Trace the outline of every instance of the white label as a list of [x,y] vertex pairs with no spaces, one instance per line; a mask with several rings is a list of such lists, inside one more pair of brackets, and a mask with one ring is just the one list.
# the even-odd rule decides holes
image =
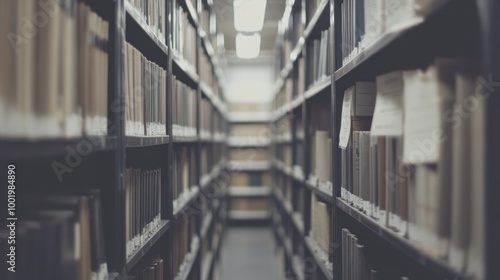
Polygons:
[[370,134],[373,136],[400,136],[403,132],[403,89],[404,91],[403,75],[401,71],[397,71],[377,77],[377,92],[375,109]]
[[404,96],[404,107],[405,105],[404,120],[405,124],[404,129],[404,149],[403,158],[405,163],[419,164],[422,163],[432,163],[437,162],[439,154],[439,145],[445,136],[441,126],[442,117],[440,113],[441,100],[440,95],[443,89],[439,87],[438,72],[435,66],[431,66],[425,73],[419,70],[405,72],[405,82],[407,86],[407,90]]
[[[66,132],[66,136],[68,137],[81,136],[82,134],[82,128],[83,120],[81,115],[77,114],[73,114],[67,117],[65,126]],[[28,129],[30,129],[29,126]]]
[[351,132],[351,120],[352,96],[354,88],[350,87],[345,93],[343,101],[342,110],[341,125],[339,139],[339,147],[343,149],[344,149],[348,146],[349,139]]

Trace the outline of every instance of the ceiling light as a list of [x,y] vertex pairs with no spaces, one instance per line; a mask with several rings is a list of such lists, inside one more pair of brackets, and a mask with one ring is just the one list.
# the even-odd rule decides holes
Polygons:
[[262,30],[264,22],[265,15],[266,5],[267,0],[235,0],[233,4],[234,9],[234,13],[235,29],[241,32],[258,32]]
[[258,33],[251,35],[246,35],[239,33],[236,36],[236,53],[239,58],[243,58],[248,59],[255,58],[259,55],[260,51],[260,47],[261,37]]

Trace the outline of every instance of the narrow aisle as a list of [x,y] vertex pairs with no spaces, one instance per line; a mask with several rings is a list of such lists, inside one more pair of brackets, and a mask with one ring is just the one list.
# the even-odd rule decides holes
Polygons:
[[222,260],[222,267],[221,280],[280,280],[279,263],[275,253],[275,242],[270,227],[229,227],[226,232],[221,254]]

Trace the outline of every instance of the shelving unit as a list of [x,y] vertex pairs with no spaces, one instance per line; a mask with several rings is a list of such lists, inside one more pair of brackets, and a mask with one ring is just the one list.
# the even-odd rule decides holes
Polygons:
[[[225,82],[219,59],[224,46],[212,47],[211,38],[217,36],[217,27],[204,31],[198,21],[204,9],[211,16],[215,16],[215,8],[212,1],[196,0],[194,5],[190,0],[165,1],[166,28],[164,38],[160,38],[141,13],[128,0],[76,1],[85,3],[109,23],[109,42],[107,48],[109,53],[108,96],[109,136],[85,136],[62,139],[32,140],[27,138],[11,139],[0,137],[0,164],[15,163],[19,169],[36,171],[19,179],[20,196],[37,188],[48,186],[58,189],[91,187],[101,190],[103,214],[104,240],[107,264],[110,272],[107,279],[130,279],[129,274],[146,256],[159,253],[164,262],[164,279],[175,279],[173,258],[179,258],[173,250],[173,236],[179,233],[180,222],[187,212],[194,224],[193,240],[200,236],[193,244],[190,258],[176,279],[200,279],[201,264],[205,257],[209,263],[203,271],[204,279],[212,279],[214,268],[219,259],[220,246],[227,214],[225,197],[220,194],[228,187],[223,178],[226,172],[227,110],[223,94]],[[125,134],[125,110],[117,110],[119,104],[126,104],[124,91],[127,87],[127,78],[125,74],[126,57],[125,42],[130,44],[149,60],[166,70],[166,91],[167,123],[165,136],[130,136]],[[127,257],[126,248],[126,169],[131,167],[145,169],[161,167],[161,220],[157,231],[149,236],[138,248]],[[196,30],[196,53],[198,57],[202,48],[207,50],[214,83],[206,83],[198,62],[193,65],[172,49],[173,23],[170,19],[177,4],[185,8]],[[209,154],[205,159],[205,170],[199,162],[196,167],[196,185],[200,186],[174,210],[173,203],[177,198],[173,196],[173,152],[186,147],[194,151],[198,160],[205,149]],[[172,89],[173,75],[196,91],[195,107],[196,125],[193,133],[181,128],[174,131]],[[201,127],[201,115],[197,113],[202,100],[206,100],[213,112],[206,128]],[[59,174],[51,168],[54,162],[64,164],[70,171]],[[209,203],[208,207],[200,209],[198,203],[203,198]],[[201,252],[205,242],[210,245],[208,252]],[[202,217],[211,217],[203,222]]]
[[243,222],[252,222],[267,221],[271,219],[270,204],[271,189],[269,188],[268,179],[270,168],[270,164],[268,156],[271,140],[268,136],[270,115],[263,106],[265,104],[253,103],[232,103],[227,106],[233,110],[228,113],[229,130],[230,134],[228,138],[229,158],[227,165],[228,172],[231,172],[230,184],[227,192],[227,198],[230,205],[228,215],[229,221],[238,223]]
[[[473,279],[468,275],[454,269],[444,260],[432,257],[401,236],[341,199],[341,169],[339,139],[344,91],[356,81],[373,81],[377,75],[396,70],[422,66],[437,56],[450,56],[464,54],[481,59],[483,77],[500,77],[499,58],[500,40],[497,34],[500,30],[500,22],[491,9],[499,8],[499,3],[491,0],[465,1],[435,1],[419,12],[422,18],[406,28],[386,33],[361,51],[342,66],[342,25],[341,0],[319,1],[315,11],[311,12],[309,6],[313,1],[295,0],[287,1],[287,7],[282,18],[276,45],[274,98],[270,122],[273,127],[286,127],[273,133],[271,143],[272,197],[275,205],[272,210],[274,232],[278,244],[285,252],[285,269],[298,279],[342,279],[342,228],[347,228],[362,236],[370,255],[386,255],[393,266],[401,266],[399,271],[412,267],[426,279]],[[500,179],[498,172],[493,171],[495,164],[500,158],[499,150],[494,143],[500,139],[499,129],[494,127],[494,121],[487,121],[485,135],[488,157],[486,161],[486,230],[485,279],[495,279],[500,269],[494,262],[500,258],[498,236],[500,228],[493,215],[499,212],[498,203],[500,192],[495,187]],[[314,135],[309,131],[315,123],[314,113],[322,102],[328,104],[329,117],[328,129],[331,146],[330,181],[320,183],[313,169],[313,159],[304,155],[314,154]],[[301,69],[300,59],[308,59],[308,55],[314,51],[311,41],[316,38],[321,30],[329,30],[329,45],[331,73],[314,82],[306,77],[305,85],[299,83],[301,72],[313,72],[308,63]],[[331,223],[330,232],[329,252],[319,251],[311,235],[311,196],[327,205]],[[500,101],[496,94],[487,104],[487,120],[498,120]],[[309,258],[313,258],[316,268],[313,272],[297,268],[297,263]],[[299,223],[296,215],[303,216],[303,227]],[[476,37],[465,38],[473,29]]]

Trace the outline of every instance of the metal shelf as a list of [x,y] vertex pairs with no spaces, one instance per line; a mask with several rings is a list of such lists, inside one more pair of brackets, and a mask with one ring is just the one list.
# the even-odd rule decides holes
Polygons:
[[433,16],[451,4],[451,2],[459,2],[461,1],[443,0],[435,1],[435,4],[430,6],[430,8],[422,13],[423,20],[417,24],[402,30],[399,30],[384,34],[369,46],[363,50],[349,62],[344,65],[335,72],[335,81],[339,81],[350,75],[357,70],[366,66],[368,61],[372,58],[380,54],[390,46],[402,41],[404,37],[415,33],[415,31],[420,31],[417,29],[428,22],[428,18]]
[[190,0],[184,0],[179,2],[184,2],[187,9],[187,11],[190,17],[194,23],[195,28],[198,28],[200,25],[198,20],[198,16],[197,12],[196,7],[194,7]]
[[340,198],[336,198],[336,206],[356,221],[371,231],[380,238],[384,240],[392,246],[408,256],[421,265],[448,279],[466,280],[470,280],[471,278],[456,271],[452,268],[444,261],[428,255],[421,251],[408,240],[397,234],[391,230],[380,224],[375,220],[354,208],[345,202]]
[[323,259],[319,257],[315,249],[315,247],[312,243],[311,237],[306,237],[305,241],[306,247],[311,254],[314,258],[316,263],[319,267],[322,273],[326,278],[328,280],[333,280],[333,273],[327,267]]
[[321,187],[317,185],[312,183],[310,180],[306,180],[305,185],[306,187],[312,191],[320,198],[332,204],[334,202],[333,191],[333,187],[330,193],[325,190],[325,188],[321,188]]
[[293,139],[291,134],[279,134],[281,135],[276,135],[274,139],[273,138],[274,143],[281,144],[286,144],[291,143]]
[[281,70],[279,78],[276,84],[276,91],[280,90],[284,83],[282,82],[289,76],[289,72],[293,70],[293,66],[296,60],[301,54],[306,41],[312,32],[315,28],[321,16],[326,8],[329,7],[329,0],[324,0],[319,4],[317,9],[304,31],[303,36],[299,39],[291,52],[289,59],[286,63],[282,70]]
[[271,188],[267,186],[231,186],[227,189],[229,190],[228,192],[230,197],[262,197],[269,196],[271,193]]
[[278,160],[276,160],[272,163],[274,163],[274,167],[281,172],[290,177],[294,180],[300,183],[303,183],[304,181],[304,176],[300,173],[302,173],[302,171],[298,171],[296,167],[295,169],[289,166],[287,166],[282,162]]
[[271,139],[267,137],[234,137],[234,136],[229,138],[228,143],[229,147],[234,148],[244,148],[248,147],[249,148],[260,147],[264,148],[269,146],[271,142]]
[[9,160],[39,157],[51,157],[60,156],[68,153],[68,150],[76,150],[80,145],[86,149],[90,146],[91,148],[91,152],[103,151],[116,149],[117,145],[117,138],[114,136],[86,136],[67,139],[11,139],[0,139],[0,159],[5,159]]
[[158,47],[163,53],[166,57],[168,54],[168,46],[159,39],[151,27],[147,24],[145,20],[142,16],[131,3],[125,0],[125,7],[127,18],[127,24],[133,24],[137,26],[139,30],[142,30],[146,36],[150,39],[152,43]]
[[317,9],[304,30],[304,37],[307,39],[316,27],[322,15],[329,6],[330,2],[329,0],[324,0],[318,5]]
[[331,76],[326,76],[326,77],[310,86],[308,90],[304,93],[306,100],[310,99],[326,90],[331,88]]
[[126,271],[129,272],[138,262],[141,259],[145,256],[149,249],[151,249],[160,238],[166,233],[170,226],[170,222],[167,220],[162,220],[160,224],[160,227],[158,231],[152,236],[145,243],[141,248],[137,250],[127,259],[126,266]]
[[183,199],[184,200],[180,203],[181,204],[176,206],[173,211],[173,215],[176,219],[180,217],[178,216],[185,211],[184,210],[190,206],[193,201],[197,198],[200,192],[198,186],[193,186],[195,187],[191,187],[191,190],[187,198]]
[[203,220],[201,230],[201,239],[204,239],[212,223],[213,219],[213,214],[211,213],[207,213],[205,218],[204,216],[202,220]]
[[110,280],[121,280],[120,275],[116,272],[109,272],[107,278],[105,279]]
[[263,112],[242,112],[238,113],[229,113],[228,116],[228,121],[231,123],[267,123],[271,120],[271,116],[269,113]]
[[297,109],[303,104],[304,100],[305,100],[303,96],[300,95],[296,97],[291,101],[285,104],[279,108],[274,111],[272,115],[271,121],[275,121],[286,115],[288,113],[293,111]]
[[209,279],[210,269],[211,271],[211,265],[213,261],[214,255],[214,253],[210,251],[205,254],[207,255],[202,256],[201,273],[201,280],[205,280]]
[[204,189],[208,187],[210,183],[214,180],[220,175],[223,170],[225,170],[226,164],[226,160],[224,157],[217,165],[213,167],[212,171],[210,173],[203,176],[202,177],[200,181],[201,190],[202,189]]
[[270,211],[266,211],[258,210],[253,211],[247,210],[249,211],[243,210],[230,210],[229,213],[229,219],[234,220],[266,220],[271,218],[271,214]]
[[189,261],[185,259],[183,264],[181,266],[185,268],[175,277],[175,280],[185,280],[189,279],[189,275],[191,274],[192,269],[200,251],[200,242],[198,237],[194,237],[191,243],[191,249],[189,253],[191,254]]
[[172,58],[173,64],[178,67],[176,68],[174,66],[174,75],[178,76],[178,72],[176,75],[175,71],[178,68],[180,72],[181,70],[181,74],[186,75],[191,80],[191,84],[196,87],[198,84],[200,80],[199,76],[196,72],[196,68],[186,60],[183,58],[173,50],[172,51]]
[[130,148],[139,147],[144,147],[160,145],[164,145],[169,143],[169,136],[126,136],[125,138],[126,143],[126,147]]
[[228,169],[231,171],[242,172],[259,172],[268,171],[270,168],[270,162],[268,161],[229,161],[228,165]]
[[177,126],[173,127],[173,132],[172,130],[173,138],[173,143],[188,143],[197,142],[199,139],[195,128],[190,128],[177,125]]

